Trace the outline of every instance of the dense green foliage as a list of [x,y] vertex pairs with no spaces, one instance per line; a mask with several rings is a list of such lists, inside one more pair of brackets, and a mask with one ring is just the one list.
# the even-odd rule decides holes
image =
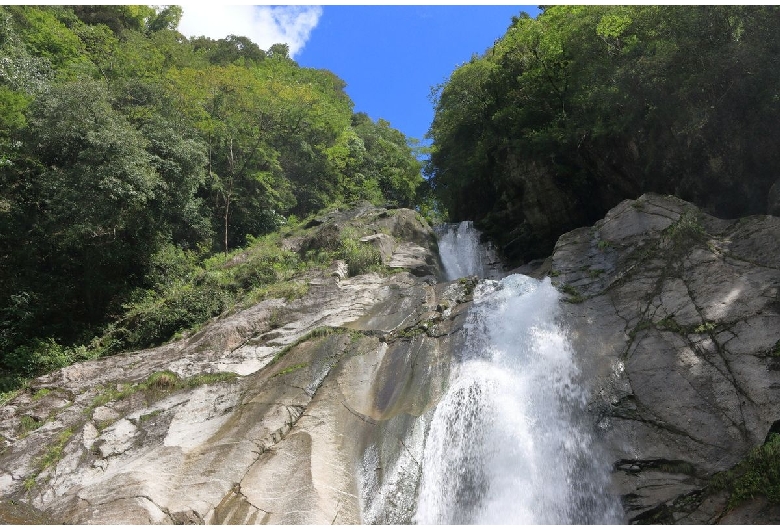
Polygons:
[[384,121],[373,122],[365,114],[355,114],[343,81],[328,71],[298,67],[282,43],[265,51],[244,37],[187,39],[175,30],[182,13],[180,7],[117,6],[0,6],[0,331],[0,368],[8,377],[31,376],[97,354],[158,343],[221,312],[242,298],[281,281],[288,291],[297,292],[288,273],[302,267],[297,258],[263,243],[239,266],[224,265],[233,250],[254,242],[285,224],[289,215],[303,217],[333,203],[366,199],[378,203],[413,206],[422,177],[410,141]]
[[506,34],[482,55],[459,67],[435,95],[436,115],[429,133],[435,145],[427,170],[436,194],[453,219],[473,219],[500,243],[510,258],[520,260],[546,255],[561,232],[595,221],[619,201],[649,191],[679,196],[725,218],[767,212],[767,192],[780,176],[780,152],[773,143],[780,131],[780,10],[773,6],[557,6],[545,8],[536,20],[524,15],[514,19]]

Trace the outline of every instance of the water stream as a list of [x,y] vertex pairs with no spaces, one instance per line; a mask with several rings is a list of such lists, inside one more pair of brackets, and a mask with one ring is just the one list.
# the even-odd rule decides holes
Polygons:
[[[521,275],[510,275],[501,280],[482,280],[474,292],[474,303],[467,318],[465,347],[454,364],[448,390],[433,412],[423,451],[422,473],[414,522],[422,524],[600,524],[621,522],[622,512],[617,500],[608,495],[609,468],[602,464],[585,410],[587,391],[580,385],[575,357],[559,317],[559,295],[548,279],[542,281]],[[485,277],[484,252],[479,246],[478,234],[469,223],[447,226],[440,235],[441,256],[449,277],[476,274]]]
[[480,234],[474,227],[472,221],[464,221],[460,223],[443,224],[437,227],[439,252],[444,268],[445,275],[447,280],[453,280],[463,277],[475,275],[481,278],[487,278],[491,276],[491,265],[495,258],[490,249],[480,243]]

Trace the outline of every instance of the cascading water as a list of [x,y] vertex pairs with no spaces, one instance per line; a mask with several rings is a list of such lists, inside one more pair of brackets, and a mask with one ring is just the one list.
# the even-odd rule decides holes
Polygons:
[[[541,281],[522,275],[511,275],[499,281],[485,280],[477,286],[465,329],[467,334],[463,352],[452,372],[449,389],[434,411],[425,445],[415,522],[423,524],[493,524],[506,523],[531,524],[567,524],[620,523],[622,512],[617,501],[606,493],[610,470],[602,466],[585,420],[586,393],[578,383],[578,370],[565,331],[558,322],[559,295],[548,279]],[[464,252],[445,234],[440,245],[446,270],[472,273],[476,242],[472,234],[462,238]]]
[[473,226],[473,221],[464,221],[458,224],[445,224],[436,228],[439,236],[439,253],[443,263],[447,280],[453,280],[463,277],[475,275],[481,278],[488,277],[489,263],[489,252],[479,241],[479,233]]

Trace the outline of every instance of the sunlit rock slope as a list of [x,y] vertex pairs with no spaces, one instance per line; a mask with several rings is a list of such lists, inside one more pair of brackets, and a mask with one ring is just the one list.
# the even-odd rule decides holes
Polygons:
[[192,337],[157,348],[74,365],[33,381],[29,389],[2,408],[0,419],[0,516],[8,522],[119,523],[313,523],[360,523],[361,506],[355,469],[368,446],[394,439],[387,450],[374,451],[380,460],[397,460],[403,450],[403,440],[414,419],[435,403],[447,380],[453,327],[460,317],[473,283],[436,284],[441,274],[434,233],[412,210],[385,210],[364,205],[349,212],[336,212],[312,222],[308,236],[284,242],[292,248],[321,246],[350,226],[378,236],[365,238],[379,247],[387,271],[349,277],[343,262],[308,278],[309,293],[297,301],[270,300],[210,323]]
[[[306,234],[285,240],[286,247],[302,252],[331,244],[344,229],[360,227],[387,267],[384,272],[350,276],[347,264],[336,261],[330,269],[308,276],[309,293],[296,301],[270,300],[215,320],[190,337],[157,348],[74,365],[33,381],[29,389],[0,408],[0,520],[10,522],[116,523],[411,523],[420,481],[425,421],[446,389],[451,367],[464,340],[464,323],[476,279],[444,282],[432,230],[410,210],[386,210],[365,205],[348,212],[336,212],[313,221]],[[598,224],[563,235],[544,266],[564,299],[561,314],[574,348],[584,386],[591,390],[588,410],[605,458],[612,464],[612,490],[623,501],[626,522],[687,523],[778,523],[780,514],[760,484],[753,491],[738,478],[777,468],[777,462],[760,462],[756,452],[780,426],[780,219],[763,215],[734,221],[716,219],[675,198],[647,195],[619,204]]]

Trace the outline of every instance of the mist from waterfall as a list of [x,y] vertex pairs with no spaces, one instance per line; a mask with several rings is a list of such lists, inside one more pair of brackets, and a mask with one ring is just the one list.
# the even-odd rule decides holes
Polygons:
[[[586,411],[587,393],[580,383],[574,353],[559,319],[559,294],[548,279],[540,281],[521,275],[511,275],[499,281],[482,280],[474,292],[474,303],[467,318],[465,346],[453,368],[449,388],[434,411],[423,451],[422,474],[414,521],[421,524],[602,524],[622,522],[622,510],[617,500],[608,494],[609,468],[600,459]],[[475,273],[475,239],[458,238],[474,228],[461,225],[443,235],[439,246],[448,274]],[[458,244],[465,243],[462,253]]]

